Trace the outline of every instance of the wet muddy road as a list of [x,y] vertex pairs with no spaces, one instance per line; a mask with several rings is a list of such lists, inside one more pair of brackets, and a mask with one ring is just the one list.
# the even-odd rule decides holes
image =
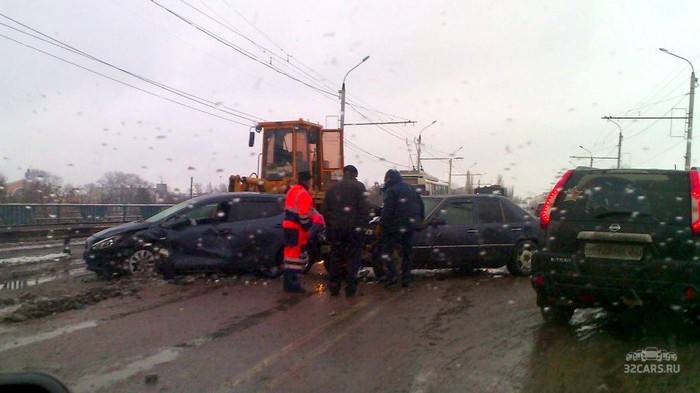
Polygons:
[[[548,326],[543,323],[528,279],[484,272],[471,277],[448,273],[420,275],[412,288],[386,291],[377,284],[361,284],[361,295],[353,299],[329,297],[319,268],[302,280],[314,292],[298,296],[283,294],[279,281],[246,276],[221,278],[201,277],[178,285],[151,278],[138,283],[138,290],[121,292],[92,304],[20,323],[0,322],[0,372],[28,370],[43,371],[60,377],[76,392],[522,392],[583,392],[696,391],[700,383],[700,329],[664,313],[627,314],[614,318],[598,311],[577,311],[570,326]],[[628,364],[648,365],[656,362],[626,361],[626,354],[652,347],[677,354],[670,374],[630,374]],[[70,286],[99,286],[105,283],[72,279]]]

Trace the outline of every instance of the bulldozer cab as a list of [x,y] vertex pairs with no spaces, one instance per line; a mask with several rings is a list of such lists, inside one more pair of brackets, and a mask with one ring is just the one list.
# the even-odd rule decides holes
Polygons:
[[331,184],[337,181],[342,177],[343,157],[343,139],[342,130],[336,129],[323,129],[320,125],[302,120],[296,121],[258,123],[256,128],[262,131],[263,136],[261,171],[260,176],[266,191],[284,192],[287,186],[296,182],[298,172],[307,171],[311,173],[313,180],[310,188],[312,192],[321,193],[325,192]]

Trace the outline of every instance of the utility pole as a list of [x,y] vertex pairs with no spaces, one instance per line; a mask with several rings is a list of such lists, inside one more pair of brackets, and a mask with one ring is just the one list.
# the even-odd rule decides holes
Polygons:
[[569,158],[574,159],[585,159],[590,160],[590,167],[593,168],[593,165],[594,159],[601,160],[618,160],[618,156],[569,156]]
[[191,175],[190,182],[190,198],[194,197],[193,196],[193,178]]
[[589,154],[589,156],[571,156],[568,158],[577,159],[589,159],[590,161],[589,167],[593,169],[594,159],[613,160],[618,160],[619,163],[619,155],[616,157],[598,156],[594,156],[592,152],[588,149],[581,145],[578,146]]
[[469,169],[465,174],[457,174],[451,175],[457,177],[463,176],[466,178],[465,183],[465,193],[469,194],[474,192],[474,188],[473,177],[476,176],[482,176],[487,174],[485,173],[471,173]]
[[460,160],[465,159],[462,157],[433,157],[429,158],[423,158],[423,160],[448,160],[449,164],[448,185],[448,194],[452,192],[452,186],[451,188],[452,180],[451,181],[452,173],[452,168],[453,160]]
[[437,123],[437,120],[433,120],[430,124],[424,127],[419,131],[417,141],[417,169],[419,173],[422,171],[421,158],[422,135],[423,130],[424,131],[431,126]]
[[362,59],[362,61],[350,69],[344,76],[340,92],[341,105],[340,122],[340,127],[341,131],[344,130],[345,122],[345,101],[346,91],[345,82],[347,77],[349,73],[369,59],[370,56],[367,56]]
[[580,148],[584,150],[588,153],[589,153],[590,157],[590,165],[589,165],[592,169],[593,165],[593,153],[588,149],[581,145],[579,145],[579,149]]
[[451,157],[449,160],[448,180],[448,194],[451,194],[452,192],[452,174],[453,160]]
[[694,110],[694,102],[695,88],[697,81],[695,76],[694,67],[691,61],[683,57],[673,53],[664,48],[659,48],[660,51],[683,60],[690,64],[691,69],[689,100],[689,104],[687,118],[686,146],[685,165],[685,170],[689,170],[691,167],[692,143],[693,122]]
[[621,167],[621,153],[623,136],[621,130],[619,134],[618,144],[618,148],[617,165],[617,169],[620,169]]
[[415,166],[413,160],[410,148],[409,140],[407,136],[405,140],[405,141],[407,149],[409,155],[409,159],[411,164],[411,166],[415,171]]

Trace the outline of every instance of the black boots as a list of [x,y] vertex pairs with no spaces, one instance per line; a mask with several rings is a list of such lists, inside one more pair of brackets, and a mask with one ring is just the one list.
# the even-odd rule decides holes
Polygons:
[[306,293],[305,289],[299,284],[296,272],[289,270],[285,270],[283,274],[283,287],[286,292],[293,293]]

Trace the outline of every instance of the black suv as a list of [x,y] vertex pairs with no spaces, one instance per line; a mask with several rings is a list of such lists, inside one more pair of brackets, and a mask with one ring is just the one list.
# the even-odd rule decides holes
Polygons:
[[640,305],[657,305],[679,311],[694,312],[700,304],[698,293],[700,286],[700,177],[697,171],[647,170],[626,169],[604,170],[586,168],[567,171],[548,195],[540,215],[540,223],[545,232],[544,248],[534,255],[531,282],[537,293],[537,302],[546,321],[568,322],[575,308],[601,307],[611,310]]

